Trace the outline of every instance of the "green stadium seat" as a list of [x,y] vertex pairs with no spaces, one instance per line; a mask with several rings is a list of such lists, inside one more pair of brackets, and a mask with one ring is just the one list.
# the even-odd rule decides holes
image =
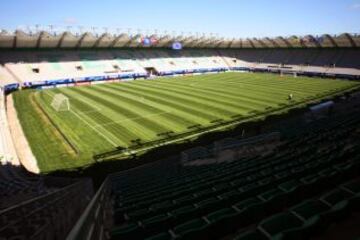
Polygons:
[[283,209],[287,201],[287,193],[278,188],[273,188],[257,196],[259,197],[259,198],[265,202],[266,202],[267,209],[269,210],[268,212],[269,214],[280,211]]
[[290,205],[298,201],[299,197],[300,199],[303,197],[304,189],[304,184],[298,180],[296,179],[294,179],[280,184],[279,183],[278,188],[287,193],[288,197],[288,202]]
[[238,209],[240,210],[246,208],[247,208],[253,205],[258,205],[263,203],[263,201],[262,200],[258,198],[252,197],[253,198],[249,198],[241,201],[233,205]]
[[273,173],[273,170],[270,168],[266,169],[265,169],[259,172],[260,173],[262,177],[267,177]]
[[284,181],[290,177],[290,179],[292,175],[291,174],[289,171],[282,171],[284,172],[280,172],[274,175],[275,177],[278,181]]
[[127,213],[126,215],[129,220],[132,221],[136,221],[145,218],[147,218],[153,215],[155,213],[149,210],[150,209],[144,208],[146,209],[141,209],[132,211]]
[[177,207],[176,206],[173,202],[174,201],[168,200],[163,202],[162,202],[154,204],[153,204],[149,207],[152,211],[156,212],[157,211],[168,211]]
[[303,166],[299,166],[292,168],[290,171],[290,172],[293,178],[296,177],[301,176],[304,171],[306,168]]
[[303,221],[294,215],[294,214],[287,212],[281,213],[270,217],[260,222],[258,226],[258,229],[270,238],[273,239],[294,239],[292,240],[302,239],[303,229],[302,230],[303,225]]
[[197,208],[193,205],[187,205],[172,211],[169,213],[174,217],[174,221],[178,224],[182,223],[190,219],[195,217],[199,217],[201,215],[198,208]]
[[196,204],[202,214],[207,214],[209,210],[210,211],[212,211],[221,208],[222,204],[222,200],[216,197],[211,197],[213,198],[209,198],[197,203]]
[[354,194],[359,194],[360,192],[360,180],[359,178],[357,179],[352,181],[344,184],[341,187],[341,188],[350,192]]
[[[322,186],[323,181],[321,181],[322,179],[322,177],[317,174],[319,173],[315,173],[308,175],[301,178],[300,180],[304,185],[305,183],[305,187],[307,187],[307,192],[311,195],[315,194],[318,190],[316,189],[322,189],[323,185]],[[311,188],[308,186],[312,186]]]
[[260,187],[260,183],[256,182],[250,184],[248,184],[240,188],[239,189],[240,193],[241,191],[242,196],[244,199],[258,194],[262,192],[262,189]]
[[360,211],[360,195],[359,193],[349,199],[348,202],[349,200],[349,206],[348,206],[351,211],[356,212]]
[[357,165],[355,163],[351,162],[346,162],[338,164],[337,164],[333,167],[341,173],[342,178],[347,180],[352,178],[356,176],[357,174]]
[[200,199],[205,199],[210,196],[214,195],[215,193],[213,189],[207,189],[200,191],[196,193],[196,196]]
[[236,236],[233,240],[268,240],[268,237],[261,232],[255,229],[254,230],[250,230],[242,233],[241,234]]
[[321,216],[321,214],[326,212],[331,211],[331,207],[330,207],[324,203],[318,200],[307,200],[291,208],[290,211],[295,214],[302,219],[307,227],[309,232],[313,232],[311,231],[315,229],[315,226],[319,231],[319,227],[325,227],[328,220]]
[[136,223],[132,223],[124,226],[116,227],[112,230],[111,235],[111,239],[113,240],[132,239],[141,239],[144,237],[144,233],[142,229]]
[[324,169],[319,172],[319,176],[326,178],[326,186],[330,188],[335,186],[340,180],[340,173],[334,169],[332,168],[328,168]]
[[220,195],[219,196],[223,201],[224,204],[229,205],[233,204],[234,202],[238,201],[243,198],[243,196],[241,192],[236,190],[232,190],[232,191],[227,192]]
[[326,212],[326,217],[331,221],[333,221],[344,218],[348,213],[349,215],[348,209],[349,211],[349,201],[354,195],[340,188],[341,189],[336,189],[321,196],[320,200],[332,207],[332,211],[327,213]]
[[226,191],[231,188],[230,184],[226,183],[223,183],[213,186],[213,189],[218,193],[216,194],[220,194],[222,192]]
[[261,189],[266,189],[277,186],[277,181],[272,177],[268,177],[263,179],[262,179],[258,181],[259,185],[260,187],[261,185]]
[[231,208],[224,208],[206,215],[207,221],[208,219],[212,227],[211,228],[211,235],[219,238],[228,233],[230,233],[236,230],[238,220],[242,220],[238,217],[240,216],[238,212],[235,209]]
[[234,188],[235,187],[239,187],[243,186],[246,182],[246,179],[242,178],[234,180],[231,182],[231,184]]
[[163,214],[155,216],[154,216],[150,218],[142,220],[141,223],[147,233],[149,233],[154,234],[154,233],[167,230],[171,226],[172,222],[172,217],[167,214]]
[[173,231],[179,239],[195,240],[202,239],[208,239],[208,235],[209,225],[204,219],[198,218],[199,219],[194,219],[185,223],[182,224],[175,227],[174,227]]
[[197,197],[193,195],[188,195],[174,199],[175,204],[179,206],[180,205],[185,205],[193,202],[196,201]]
[[235,208],[239,210],[242,217],[241,222],[243,225],[247,225],[260,219],[264,217],[265,213],[265,205],[267,204],[260,199],[258,198],[249,198],[247,199],[239,202],[235,204],[234,205]]
[[170,233],[166,232],[162,232],[162,233],[157,234],[149,237],[144,240],[172,240],[173,238]]
[[320,199],[324,202],[330,206],[333,206],[343,201],[345,201],[349,199],[354,196],[353,194],[349,192],[342,189],[336,189],[334,190],[323,195],[322,195]]

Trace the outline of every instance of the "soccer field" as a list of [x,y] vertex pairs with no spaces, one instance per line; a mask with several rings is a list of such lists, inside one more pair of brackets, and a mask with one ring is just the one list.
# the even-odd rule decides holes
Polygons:
[[[92,155],[111,150],[119,146],[128,148],[138,142],[144,143],[164,138],[164,134],[171,132],[172,136],[187,132],[193,126],[210,127],[221,122],[226,123],[240,117],[243,119],[261,113],[265,116],[271,113],[284,112],[291,108],[298,107],[302,104],[321,99],[360,86],[357,82],[285,76],[266,74],[242,73],[224,73],[206,75],[171,78],[164,78],[153,80],[139,80],[127,82],[103,84],[88,86],[60,88],[44,90],[27,90],[14,93],[15,104],[21,124],[34,154],[42,171],[48,171],[81,166],[92,162]],[[56,93],[63,93],[69,100],[71,110],[58,112],[50,105]],[[287,100],[290,93],[294,96],[292,101]]]

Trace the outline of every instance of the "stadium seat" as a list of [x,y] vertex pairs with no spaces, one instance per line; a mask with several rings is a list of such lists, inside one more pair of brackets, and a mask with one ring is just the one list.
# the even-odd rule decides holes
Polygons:
[[233,240],[268,240],[269,238],[260,231],[256,230],[250,230],[242,233],[236,236]]
[[360,180],[359,178],[357,179],[352,181],[344,184],[341,187],[341,188],[350,192],[354,194],[359,194],[360,192]]
[[268,207],[266,208],[271,212],[268,212],[269,214],[280,211],[284,208],[285,205],[287,200],[287,196],[285,192],[284,192],[278,188],[273,188],[257,196],[265,202]]
[[212,197],[201,201],[201,202],[196,203],[196,205],[199,209],[200,212],[205,215],[207,213],[211,210],[215,210],[221,208],[222,203],[221,199],[220,199],[216,197]]
[[297,217],[291,213],[285,213],[281,213],[270,217],[260,222],[258,226],[258,229],[270,238],[273,239],[302,239],[303,229],[302,230],[303,224],[302,220]]
[[235,202],[243,198],[243,194],[240,191],[234,190],[227,192],[220,195],[219,196],[220,199],[222,199],[224,204],[230,205]]
[[206,214],[206,219],[210,222],[211,226],[211,236],[217,236],[215,237],[220,238],[225,234],[227,234],[232,232],[236,230],[238,223],[238,221],[241,221],[240,215],[235,209],[231,208],[224,208],[213,212],[212,212],[207,215]]
[[341,189],[336,189],[332,191],[323,195],[321,198],[322,201],[330,206],[333,206],[345,201],[353,196],[353,194]]
[[304,191],[304,187],[303,183],[296,179],[295,179],[279,184],[278,188],[287,193],[288,197],[287,200],[289,204],[295,203],[298,199],[303,197]]
[[119,227],[114,228],[111,233],[111,239],[113,240],[132,239],[141,239],[144,237],[144,233],[142,229],[135,223],[127,225],[126,225]]
[[165,231],[170,228],[171,225],[173,221],[172,222],[172,217],[167,214],[163,214],[155,216],[143,220],[142,219],[141,224],[145,230],[148,234],[153,234],[158,232]]
[[197,208],[193,205],[188,205],[183,207],[182,207],[172,211],[170,213],[174,218],[177,224],[179,224],[185,222],[190,219],[195,217],[199,217],[201,215],[199,209]]
[[149,217],[154,214],[153,212],[146,208],[142,209],[141,209],[129,212],[126,214],[127,218],[131,221],[137,221],[141,219]]
[[327,223],[327,219],[326,219],[320,215],[325,212],[331,211],[331,207],[330,207],[324,203],[318,200],[307,200],[291,208],[290,211],[295,214],[303,220],[308,229],[307,231],[313,233],[310,231],[312,231],[316,228],[318,231],[320,226],[325,227]]
[[239,202],[235,204],[234,203],[234,207],[240,211],[241,219],[242,220],[238,223],[244,226],[257,221],[265,216],[265,209],[266,203],[261,200],[258,198],[249,198],[247,199]]
[[173,239],[171,235],[172,234],[170,234],[167,232],[164,232],[157,234],[149,237],[144,240],[171,240]]
[[210,226],[204,219],[198,218],[199,219],[194,219],[180,225],[176,226],[173,230],[176,235],[181,239],[187,239],[191,240],[202,239],[207,239],[208,237],[209,232],[208,231]]
[[197,197],[193,195],[185,195],[185,196],[174,199],[174,203],[177,205],[185,205],[196,201]]
[[326,204],[330,206],[331,206],[332,210],[324,214],[329,221],[334,221],[345,218],[349,213],[350,201],[350,199],[354,197],[354,195],[348,192],[341,189],[336,189],[323,195],[320,199],[322,201]]

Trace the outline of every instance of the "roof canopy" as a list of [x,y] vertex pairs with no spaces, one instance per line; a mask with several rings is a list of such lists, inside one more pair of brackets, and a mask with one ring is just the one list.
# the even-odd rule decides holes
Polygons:
[[24,31],[18,30],[12,33],[3,30],[0,33],[0,48],[16,49],[29,48],[37,48],[41,49],[56,48],[103,48],[148,47],[141,43],[144,38],[148,38],[153,40],[150,47],[170,47],[173,42],[180,42],[184,48],[303,48],[326,47],[334,48],[341,47],[360,47],[360,35],[344,33],[344,34],[333,36],[326,34],[319,36],[308,35],[300,37],[296,36],[286,37],[267,38],[228,39],[211,36],[200,35],[192,36],[179,35],[179,36],[164,35],[160,36],[156,34],[140,35],[142,34],[131,35],[126,33],[116,34],[105,33],[99,34],[95,34],[88,32],[78,34],[74,34],[69,31],[58,33],[50,33],[46,31],[41,31],[34,33],[25,33]]

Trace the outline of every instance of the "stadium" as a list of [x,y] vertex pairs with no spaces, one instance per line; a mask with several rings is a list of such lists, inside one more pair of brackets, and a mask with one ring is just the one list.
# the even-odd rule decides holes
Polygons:
[[144,239],[148,240],[207,239],[296,239],[360,239],[360,206],[360,33],[287,35],[272,37],[228,38],[213,34],[201,34],[149,31],[101,31],[67,28],[55,30],[53,26],[40,28],[37,24],[34,29],[0,30],[0,106],[1,110],[0,141],[0,240],[103,239]]

